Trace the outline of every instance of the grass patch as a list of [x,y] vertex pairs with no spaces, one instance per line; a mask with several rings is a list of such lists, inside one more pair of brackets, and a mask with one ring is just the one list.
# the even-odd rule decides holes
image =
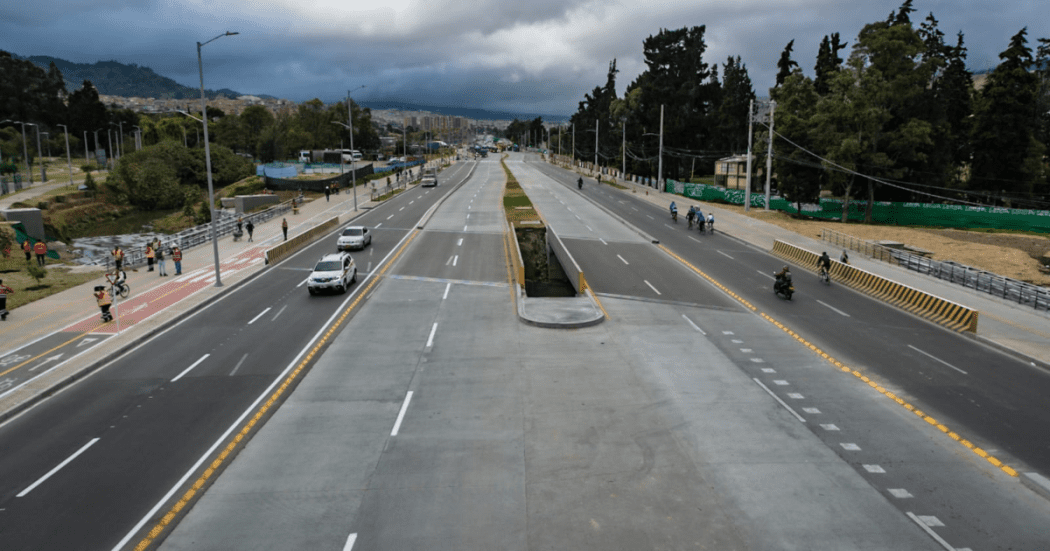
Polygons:
[[[71,272],[68,267],[53,265],[46,266],[47,274],[38,284],[37,280],[30,276],[23,256],[20,250],[17,258],[13,251],[10,259],[0,259],[0,277],[6,285],[12,288],[15,292],[7,297],[7,309],[10,310],[26,304],[83,284],[87,282],[99,280],[103,275],[101,268],[97,271],[91,272]],[[91,296],[85,296],[83,300],[94,302]]]
[[505,173],[507,180],[505,187],[503,202],[505,215],[508,222],[519,225],[524,222],[541,222],[542,220],[528,197],[516,179],[501,158],[501,164]]

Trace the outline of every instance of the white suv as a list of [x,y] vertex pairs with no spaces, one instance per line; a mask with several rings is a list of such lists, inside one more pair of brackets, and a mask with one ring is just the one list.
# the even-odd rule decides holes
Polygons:
[[348,226],[343,231],[337,241],[337,250],[342,251],[352,249],[362,249],[371,243],[371,234],[366,226]]
[[357,278],[357,269],[352,257],[346,253],[332,253],[324,256],[320,259],[309,277],[307,284],[308,290],[311,295],[323,290],[337,290],[341,293],[345,293],[350,284],[355,283]]

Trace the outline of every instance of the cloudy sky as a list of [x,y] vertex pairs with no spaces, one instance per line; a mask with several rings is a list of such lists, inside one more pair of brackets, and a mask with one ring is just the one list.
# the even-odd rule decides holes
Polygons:
[[[364,84],[353,96],[359,100],[395,100],[430,105],[473,107],[519,113],[571,114],[585,93],[604,82],[610,60],[618,60],[618,93],[645,69],[641,41],[661,30],[706,25],[707,63],[723,63],[729,55],[742,57],[759,95],[765,95],[775,76],[777,59],[788,41],[795,39],[794,59],[811,75],[819,41],[824,35],[839,32],[850,45],[864,24],[886,18],[904,0],[649,0],[642,2],[603,0],[460,1],[448,0],[257,0],[253,2],[222,0],[13,0],[0,3],[0,48],[23,56],[48,55],[80,63],[113,60],[146,66],[185,85],[198,87],[196,45],[228,30],[241,33],[204,46],[205,86],[304,101],[315,97],[329,102]],[[932,12],[950,42],[962,30],[972,70],[992,68],[1013,34],[1028,25],[1030,45],[1049,33],[1045,0],[915,0],[912,21],[919,22]]]

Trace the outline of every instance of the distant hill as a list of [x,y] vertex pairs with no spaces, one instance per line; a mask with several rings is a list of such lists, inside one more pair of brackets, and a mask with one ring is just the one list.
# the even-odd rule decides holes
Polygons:
[[[41,67],[46,71],[53,61],[62,73],[68,91],[72,92],[80,88],[84,80],[89,80],[98,90],[100,94],[127,97],[151,97],[161,99],[192,99],[201,97],[199,89],[181,85],[169,78],[161,76],[148,67],[143,67],[133,64],[125,64],[115,61],[100,61],[93,64],[82,64],[48,56],[22,57],[12,53],[15,58],[27,60]],[[228,89],[206,90],[206,96],[235,98],[244,94]]]

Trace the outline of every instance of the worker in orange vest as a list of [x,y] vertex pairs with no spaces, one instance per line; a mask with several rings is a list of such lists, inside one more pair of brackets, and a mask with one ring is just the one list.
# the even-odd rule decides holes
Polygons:
[[40,266],[44,266],[46,262],[45,256],[48,250],[45,242],[41,240],[36,243],[33,247],[34,253],[36,254],[39,267]]
[[149,272],[155,271],[153,267],[155,255],[152,243],[147,243],[146,248],[146,255],[148,267]]
[[14,293],[13,289],[7,286],[3,285],[3,281],[0,279],[0,319],[5,321],[9,311],[6,310],[6,303],[7,295]]
[[96,286],[94,296],[102,314],[102,321],[107,322],[113,320],[112,315],[109,310],[112,303],[112,299],[107,291],[105,286]]
[[181,275],[181,271],[182,253],[178,246],[172,246],[172,258],[174,263],[175,269],[175,275]]
[[31,243],[30,243],[29,239],[25,239],[22,245],[22,248],[25,254],[26,260],[27,263],[31,261],[32,247]]

